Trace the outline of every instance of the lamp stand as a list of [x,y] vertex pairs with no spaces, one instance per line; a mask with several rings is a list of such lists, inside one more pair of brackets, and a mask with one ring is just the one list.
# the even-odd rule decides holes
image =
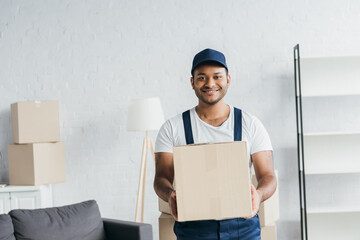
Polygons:
[[141,201],[141,222],[143,222],[144,212],[144,205],[145,187],[146,167],[147,156],[148,148],[152,149],[151,150],[153,160],[155,161],[155,157],[154,150],[151,138],[148,137],[148,131],[146,131],[146,135],[143,141],[142,155],[141,162],[140,175],[139,180],[138,191],[136,209],[135,222],[138,222],[138,218],[140,205],[140,199]]

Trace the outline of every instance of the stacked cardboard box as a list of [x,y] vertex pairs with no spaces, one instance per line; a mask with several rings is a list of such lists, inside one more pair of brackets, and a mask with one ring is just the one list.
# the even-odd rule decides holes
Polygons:
[[177,239],[173,229],[175,222],[175,221],[172,215],[164,213],[161,213],[158,220],[159,228],[159,240],[175,240]]
[[[173,228],[175,221],[172,215],[171,214],[170,208],[168,202],[166,202],[160,198],[158,198],[158,208],[161,214],[160,215],[158,219],[159,229],[159,240],[176,240],[176,237],[173,231]],[[174,183],[173,185],[174,189],[175,189]]]
[[[279,195],[278,186],[274,194],[268,199],[262,203],[260,205],[259,211],[258,213],[260,220],[262,240],[277,240],[276,222],[279,218]],[[255,174],[253,174],[252,177],[252,183],[256,188],[258,184]],[[275,171],[275,172],[277,180],[278,180],[278,174],[276,170]]]
[[166,202],[160,198],[158,198],[159,206],[159,211],[162,213],[171,214],[170,208],[168,202]]
[[32,101],[30,102],[18,102],[11,105],[12,127],[13,144],[8,145],[9,177],[10,185],[38,185],[56,183],[65,181],[65,168],[64,143],[60,141],[59,112],[58,101]]

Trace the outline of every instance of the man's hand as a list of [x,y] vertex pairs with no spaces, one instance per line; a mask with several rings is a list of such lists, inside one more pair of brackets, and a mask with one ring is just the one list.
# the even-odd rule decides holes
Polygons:
[[168,199],[168,202],[170,209],[172,215],[177,222],[178,218],[177,209],[176,194],[176,191],[173,191],[170,195]]
[[258,213],[261,200],[260,194],[259,193],[256,189],[253,184],[251,184],[251,188],[252,204],[252,215],[249,217],[244,217],[245,219],[249,219],[253,217]]
[[175,220],[179,219],[178,218],[177,212],[176,193],[173,188],[174,174],[174,169],[173,154],[165,152],[159,152],[155,154],[156,166],[156,172],[154,180],[154,187],[155,191],[160,198],[168,202],[170,209],[171,213]]

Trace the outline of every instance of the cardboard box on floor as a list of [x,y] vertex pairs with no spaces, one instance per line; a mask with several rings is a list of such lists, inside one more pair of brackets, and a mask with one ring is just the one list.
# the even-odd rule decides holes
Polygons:
[[56,183],[65,181],[65,169],[64,146],[64,142],[58,142],[54,143],[44,143],[22,144],[12,144],[8,145],[8,156],[9,178],[10,185],[39,185]]
[[175,222],[174,218],[170,215],[163,213],[162,213],[159,218],[158,220],[159,226],[159,240],[176,240],[176,235],[174,234],[173,227]]
[[171,214],[170,208],[168,202],[166,202],[160,198],[158,198],[159,211],[163,213],[170,214]]
[[252,208],[249,169],[249,164],[247,156],[246,142],[239,141],[235,142],[206,144],[198,144],[174,147],[174,166],[176,186],[178,218],[179,221],[206,220],[211,219],[226,219],[250,216]]
[[266,226],[261,228],[261,240],[276,240],[277,238],[277,232],[276,225],[274,224],[272,225]]
[[[261,226],[265,226],[272,225],[274,224],[276,220],[278,220],[280,216],[279,211],[279,195],[278,186],[277,188],[273,195],[268,199],[260,204],[259,212],[258,213],[260,220],[260,222]],[[252,183],[256,188],[257,186],[257,180],[255,174],[253,174],[252,177]],[[275,170],[275,174],[278,181],[278,175],[277,170]]]
[[59,106],[58,101],[33,101],[29,102],[19,102],[11,104],[12,130],[12,134],[13,142],[21,144],[27,143],[46,142],[56,142],[60,141],[59,113]]

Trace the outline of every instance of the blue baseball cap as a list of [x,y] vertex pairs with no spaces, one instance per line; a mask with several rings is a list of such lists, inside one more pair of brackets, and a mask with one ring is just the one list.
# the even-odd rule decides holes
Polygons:
[[207,48],[196,54],[193,60],[191,72],[192,76],[194,71],[199,65],[200,65],[207,62],[213,62],[221,64],[228,72],[228,70],[224,54],[218,51],[211,49]]

